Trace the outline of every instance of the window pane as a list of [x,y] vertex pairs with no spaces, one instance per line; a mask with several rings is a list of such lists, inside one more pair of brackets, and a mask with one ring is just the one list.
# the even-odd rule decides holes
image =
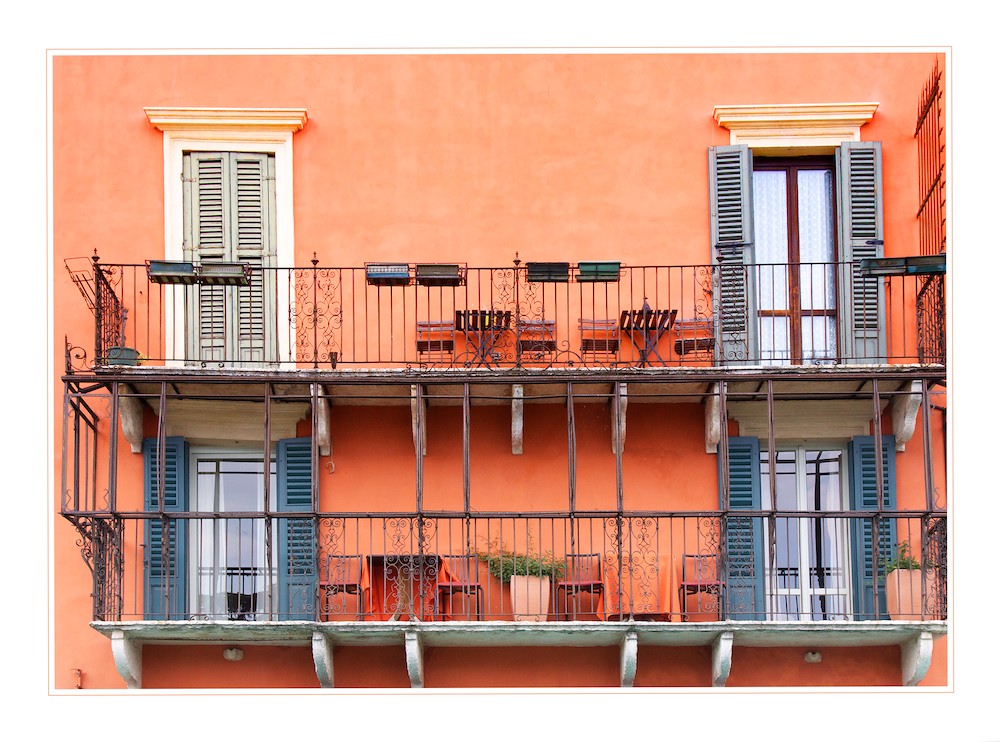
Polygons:
[[759,308],[763,311],[774,310],[784,311],[788,309],[789,305],[788,292],[788,276],[789,266],[784,265],[761,265],[757,267],[758,301]]
[[833,233],[833,173],[827,169],[820,170],[799,170],[797,181],[798,192],[799,252],[801,262],[831,262],[835,260]]
[[807,362],[812,361],[835,361],[837,356],[837,341],[836,320],[832,317],[802,317],[802,338],[803,360]]
[[836,266],[831,263],[804,263],[799,266],[799,279],[801,299],[801,309],[806,310],[828,310],[836,308],[835,270]]
[[754,232],[756,259],[757,263],[788,263],[788,237],[786,173],[782,171],[754,171],[753,176]]
[[787,317],[771,317],[763,316],[759,318],[760,349],[762,363],[773,365],[785,365],[790,362],[791,352],[789,329],[789,321]]

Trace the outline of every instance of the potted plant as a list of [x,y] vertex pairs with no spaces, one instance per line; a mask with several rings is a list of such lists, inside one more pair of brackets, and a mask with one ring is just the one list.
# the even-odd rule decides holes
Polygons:
[[551,579],[562,577],[566,570],[565,562],[554,557],[551,552],[540,553],[532,550],[529,532],[526,553],[515,553],[497,540],[491,541],[487,550],[476,553],[478,558],[485,563],[492,576],[509,585],[515,621],[534,622],[547,620],[551,591]]
[[[919,618],[921,614],[922,599],[922,572],[921,563],[911,551],[907,541],[903,541],[897,546],[897,554],[883,561],[883,566],[885,573],[886,609],[893,620],[911,619],[915,616]],[[928,586],[933,582],[929,577]]]

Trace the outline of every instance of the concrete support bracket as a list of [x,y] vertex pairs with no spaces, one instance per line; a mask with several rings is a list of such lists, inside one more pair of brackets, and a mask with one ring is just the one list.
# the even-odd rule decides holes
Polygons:
[[119,396],[119,415],[123,435],[130,445],[132,453],[141,453],[143,438],[143,417],[142,402],[135,397]]
[[905,445],[913,436],[918,412],[922,401],[922,382],[917,380],[910,382],[908,392],[895,397],[892,406],[892,415],[893,431],[896,441],[896,450],[900,452],[905,450]]
[[126,686],[130,689],[140,689],[142,676],[142,649],[140,644],[135,640],[127,637],[122,630],[114,630],[111,639],[112,651],[116,669],[126,682]]
[[930,632],[923,631],[901,644],[901,657],[902,685],[907,686],[916,686],[926,675],[930,666],[933,647],[933,638]]
[[512,400],[511,407],[511,430],[512,454],[520,456],[523,452],[523,385],[519,384],[513,384],[511,391]]
[[332,450],[331,408],[328,400],[323,398],[317,398],[317,442],[320,455],[325,456],[331,456]]
[[706,453],[716,453],[721,434],[720,430],[719,411],[719,384],[713,384],[705,403],[705,439]]
[[629,688],[633,687],[637,666],[637,656],[638,644],[636,631],[631,629],[627,631],[622,639],[620,647],[621,651],[620,669],[621,679],[621,687],[625,688]]
[[626,418],[628,398],[627,382],[615,382],[618,388],[618,393],[612,399],[612,453],[616,454],[624,452],[624,448],[626,433]]
[[415,451],[418,455],[422,455],[426,456],[427,446],[426,414],[427,410],[427,404],[426,397],[423,397],[423,403],[418,403],[418,389],[417,385],[410,385],[411,403],[411,422]]
[[405,654],[407,670],[412,688],[424,688],[423,646],[421,639],[417,631],[411,630],[405,631]]
[[330,636],[321,632],[314,632],[312,636],[312,650],[315,669],[321,688],[334,688],[334,669],[333,658],[334,646]]
[[712,643],[712,687],[724,687],[731,672],[733,640],[734,634],[730,631],[725,631],[720,633]]

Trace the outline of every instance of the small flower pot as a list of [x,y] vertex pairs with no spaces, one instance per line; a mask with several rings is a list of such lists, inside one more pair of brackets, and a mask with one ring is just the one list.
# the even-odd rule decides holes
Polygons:
[[106,349],[105,363],[108,365],[125,366],[135,366],[139,365],[139,352],[134,348],[118,346],[113,346]]

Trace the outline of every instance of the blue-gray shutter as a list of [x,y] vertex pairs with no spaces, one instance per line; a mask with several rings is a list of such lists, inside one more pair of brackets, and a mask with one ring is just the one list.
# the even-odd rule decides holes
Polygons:
[[881,142],[844,142],[839,149],[837,161],[840,202],[840,262],[850,264],[841,279],[842,292],[841,301],[841,354],[844,361],[850,363],[884,363],[886,354],[885,312],[883,278],[860,276],[860,261],[867,258],[879,258],[884,256],[883,240],[882,165]]
[[[888,619],[885,602],[885,574],[881,563],[895,553],[896,537],[896,525],[893,519],[882,520],[879,530],[880,535],[877,553],[873,553],[875,546],[873,540],[874,524],[871,518],[851,518],[851,536],[854,613],[856,620]],[[873,511],[878,510],[875,436],[857,436],[849,442],[850,505],[854,511]],[[895,487],[895,439],[893,435],[882,435],[883,474],[883,510],[894,510],[896,506]],[[879,597],[877,612],[873,598],[874,578],[877,573]]]
[[[145,521],[144,536],[144,615],[147,620],[188,619],[187,592],[188,522],[182,519],[168,520],[166,526],[169,536],[164,540],[164,522],[157,517],[151,516]],[[168,437],[165,441],[164,470],[164,512],[180,512],[189,510],[188,444],[182,437]],[[158,513],[158,455],[156,438],[146,438],[143,444],[144,466],[144,508],[146,512]]]
[[[318,583],[317,578],[317,549],[315,523],[313,517],[303,518],[280,518],[278,524],[278,546],[279,620],[311,620],[315,618]],[[312,438],[297,438],[279,441],[277,450],[278,488],[277,510],[281,512],[314,512],[312,492]]]
[[714,308],[716,317],[717,355],[721,365],[745,365],[758,358],[756,300],[752,270],[754,259],[753,205],[752,196],[752,155],[746,144],[709,147],[710,219],[713,261],[716,265],[716,292]]
[[[765,616],[763,546],[763,523],[761,517],[741,516],[730,513],[724,525],[724,568],[727,617],[733,620],[763,620]],[[760,445],[757,437],[728,437],[730,511],[761,509],[760,459]],[[721,457],[720,455],[720,508],[726,508],[723,501]]]

